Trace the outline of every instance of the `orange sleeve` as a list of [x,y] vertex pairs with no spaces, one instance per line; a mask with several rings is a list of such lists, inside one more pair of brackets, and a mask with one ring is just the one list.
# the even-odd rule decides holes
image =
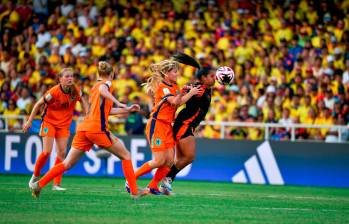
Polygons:
[[55,102],[55,99],[57,99],[57,88],[54,87],[50,89],[44,94],[44,102],[47,104],[51,104]]
[[159,101],[160,100],[166,97],[171,96],[175,96],[177,95],[176,90],[176,86],[169,86],[161,84],[157,90],[155,99],[156,97]]
[[173,95],[172,90],[171,92],[171,87],[164,86],[160,86],[160,88],[158,88],[158,93],[157,93],[159,98],[164,98],[166,96]]

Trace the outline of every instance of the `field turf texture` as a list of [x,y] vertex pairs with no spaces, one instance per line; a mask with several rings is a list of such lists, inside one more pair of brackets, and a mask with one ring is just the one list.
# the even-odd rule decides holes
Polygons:
[[[51,191],[51,183],[41,193],[40,198],[36,200],[32,198],[28,186],[29,176],[19,176],[0,175],[0,223],[99,223],[193,223],[339,223],[349,223],[349,189],[284,186],[243,185],[227,183],[178,181],[174,182],[174,190],[177,194],[173,196],[159,196],[151,195],[143,197],[136,201],[131,199],[124,189],[124,179],[84,177],[73,177],[67,176],[63,177],[63,186],[69,189],[64,192]],[[140,180],[138,185],[145,187],[149,180]]]

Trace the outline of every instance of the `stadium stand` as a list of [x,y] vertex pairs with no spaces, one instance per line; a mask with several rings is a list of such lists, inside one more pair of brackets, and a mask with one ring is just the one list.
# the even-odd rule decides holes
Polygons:
[[[202,64],[214,67],[225,65],[234,69],[236,78],[232,86],[221,86],[216,84],[207,120],[219,122],[230,121],[279,123],[284,124],[305,124],[348,125],[349,118],[349,1],[320,1],[294,0],[286,1],[282,4],[275,0],[261,1],[188,0],[158,1],[134,0],[106,1],[101,0],[51,1],[25,0],[11,1],[3,0],[0,6],[0,86],[1,92],[0,113],[6,115],[28,114],[35,102],[49,88],[56,83],[55,74],[63,67],[73,67],[76,75],[76,82],[87,94],[96,73],[96,66],[99,59],[107,60],[113,65],[118,76],[113,82],[115,93],[125,103],[133,101],[145,102],[145,108],[151,104],[149,99],[142,90],[141,84],[149,77],[146,68],[151,63],[167,58],[176,51],[181,51],[197,58]],[[264,137],[263,129],[255,128],[227,128],[225,138],[258,140]],[[322,140],[334,135],[337,130],[325,129],[297,129],[295,138]],[[200,136],[212,138],[219,137],[220,133],[218,127],[207,125],[198,130]],[[290,131],[286,128],[275,128],[271,130],[271,139],[282,140],[290,138]],[[183,85],[193,79],[194,69],[188,66],[182,68],[179,84]],[[115,124],[111,129],[120,134],[126,134],[124,124]],[[21,128],[19,122],[14,119],[9,122],[10,129]],[[82,108],[76,107],[76,116],[80,114]],[[348,132],[342,134],[348,141]]]

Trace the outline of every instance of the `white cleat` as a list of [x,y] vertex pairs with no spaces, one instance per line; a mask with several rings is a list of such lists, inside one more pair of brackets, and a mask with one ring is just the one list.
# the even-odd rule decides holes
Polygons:
[[31,188],[33,184],[39,180],[39,177],[34,176],[34,174],[33,174],[28,184],[29,186],[29,188]]
[[39,197],[41,190],[40,186],[39,186],[38,182],[35,182],[31,184],[30,189],[32,193],[32,196],[35,198],[39,198]]
[[162,182],[159,188],[160,192],[164,194],[165,195],[173,195],[174,193],[172,191],[172,179],[170,177],[167,177],[163,178]]
[[57,191],[66,191],[67,189],[62,187],[59,185],[53,185],[52,190]]

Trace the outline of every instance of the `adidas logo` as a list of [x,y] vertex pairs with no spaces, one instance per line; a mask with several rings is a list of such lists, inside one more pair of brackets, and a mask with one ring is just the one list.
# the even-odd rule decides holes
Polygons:
[[267,184],[284,185],[284,181],[281,174],[275,158],[270,145],[268,141],[265,141],[264,143],[257,147],[257,156],[255,155],[251,156],[244,164],[244,169],[241,170],[236,174],[232,177],[232,183],[242,183],[263,184]]

